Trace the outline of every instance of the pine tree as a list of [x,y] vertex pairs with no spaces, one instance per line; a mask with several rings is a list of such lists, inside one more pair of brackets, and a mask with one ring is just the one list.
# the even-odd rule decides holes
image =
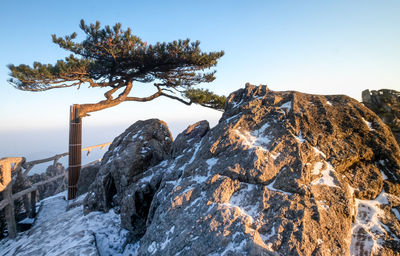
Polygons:
[[[87,25],[81,19],[80,27],[86,35],[86,39],[81,42],[75,42],[77,32],[62,38],[52,34],[53,42],[72,54],[63,60],[58,60],[54,65],[34,62],[32,67],[23,64],[18,66],[12,65],[8,66],[11,71],[9,82],[18,89],[28,91],[43,91],[51,89],[79,86],[86,84],[90,87],[98,87],[110,89],[104,94],[105,99],[93,104],[85,104],[79,105],[79,116],[83,117],[92,112],[115,106],[125,101],[137,101],[142,102],[149,101],[162,96],[177,100],[188,105],[194,103],[218,110],[223,110],[225,97],[216,95],[207,90],[191,88],[201,83],[214,81],[216,71],[206,71],[216,65],[219,58],[223,56],[224,51],[204,53],[199,47],[200,41],[192,42],[188,39],[164,43],[148,44],[132,33],[130,28],[123,30],[119,22],[114,27],[106,26],[102,29],[98,21],[94,24]],[[154,86],[155,92],[147,97],[135,97],[130,95],[136,82],[149,84],[149,86]],[[115,92],[123,90],[122,92],[114,96]]]
[[[68,185],[68,199],[75,199],[77,190],[76,185],[79,177],[81,162],[81,118],[93,112],[115,106],[125,101],[131,101],[146,102],[162,96],[176,100],[188,105],[194,103],[207,107],[222,111],[226,98],[215,94],[207,90],[192,88],[197,85],[204,82],[212,82],[215,78],[215,70],[206,71],[215,66],[219,58],[223,56],[224,51],[204,53],[199,47],[200,41],[192,42],[188,39],[164,43],[148,44],[132,33],[130,28],[123,30],[119,22],[114,27],[106,26],[102,29],[98,21],[94,24],[87,25],[81,20],[80,27],[86,35],[86,39],[81,42],[74,42],[77,36],[76,32],[64,37],[52,36],[53,42],[71,53],[65,60],[58,60],[54,65],[34,62],[32,67],[23,64],[18,66],[12,65],[8,66],[11,71],[9,82],[18,89],[28,91],[44,91],[52,89],[87,85],[91,88],[94,87],[107,88],[104,99],[96,103],[75,105],[71,109]],[[136,83],[145,83],[155,88],[154,93],[146,97],[136,97],[131,95],[133,88]]]

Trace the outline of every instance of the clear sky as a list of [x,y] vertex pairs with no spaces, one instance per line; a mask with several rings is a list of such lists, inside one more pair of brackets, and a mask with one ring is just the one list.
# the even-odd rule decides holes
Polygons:
[[[306,1],[268,0],[226,1],[222,0],[186,1],[101,1],[53,1],[3,0],[0,4],[0,157],[5,154],[14,155],[26,154],[26,150],[38,152],[38,148],[66,149],[66,143],[69,105],[76,103],[98,102],[105,92],[98,89],[58,89],[37,93],[18,91],[7,83],[8,73],[7,64],[30,64],[34,61],[50,63],[65,57],[67,53],[51,42],[51,34],[64,35],[77,31],[80,36],[79,22],[82,18],[89,22],[99,21],[104,25],[112,25],[120,21],[124,27],[131,27],[134,33],[149,43],[189,38],[193,40],[200,40],[202,49],[206,51],[225,50],[225,55],[217,65],[217,79],[212,83],[201,86],[223,95],[243,87],[246,82],[254,84],[267,84],[271,90],[292,90],[320,94],[345,94],[360,100],[362,90],[388,88],[400,90],[400,1],[352,1],[346,0]],[[174,134],[189,124],[205,118],[215,125],[221,113],[198,107],[188,107],[166,98],[149,103],[127,103],[96,113],[84,120],[86,144],[101,143],[112,138],[136,120],[154,117],[166,120]],[[137,85],[137,95],[142,95],[143,85]],[[34,139],[29,134],[37,134]]]

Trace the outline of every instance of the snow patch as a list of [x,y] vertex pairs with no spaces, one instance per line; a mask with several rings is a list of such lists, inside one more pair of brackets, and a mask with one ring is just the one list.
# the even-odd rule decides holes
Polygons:
[[237,114],[233,116],[226,119],[225,122],[229,123],[231,120],[241,115],[239,114]]
[[329,101],[327,101],[326,104],[330,106],[334,105]]
[[363,122],[367,125],[370,131],[374,130],[372,127],[372,123],[367,121],[363,118],[362,117]]
[[145,177],[141,179],[140,178],[140,182],[147,183],[149,183],[153,177],[154,176],[153,172],[152,174]]
[[232,109],[236,108],[242,104],[243,103],[243,99],[241,99],[241,101],[237,103],[238,102],[232,102],[232,106],[233,104]]
[[256,189],[256,185],[252,184],[247,184],[247,188],[245,189],[241,189],[234,193],[230,199],[229,203],[233,206],[237,207],[245,214],[251,217],[252,221],[255,219],[258,214],[258,203],[250,205],[247,204],[249,200],[247,199],[252,196],[252,192]]
[[314,167],[312,171],[311,172],[312,175],[319,175],[321,172],[323,166],[323,162],[316,162],[314,165]]
[[218,160],[218,158],[211,158],[207,160],[206,161],[206,162],[208,166],[208,170],[211,170],[214,165],[217,164]]
[[162,250],[166,249],[165,248],[172,239],[169,237],[171,233],[172,234],[174,232],[175,226],[172,226],[171,229],[166,232],[167,237],[166,237],[165,241],[160,244],[161,251]]
[[277,154],[270,153],[271,158],[274,160],[276,160],[280,155],[280,153],[275,153]]
[[318,179],[311,182],[311,185],[326,185],[331,187],[335,187],[339,188],[335,183],[334,177],[332,175],[335,171],[331,164],[330,164],[326,162],[325,161],[326,167],[327,168],[319,172],[322,174],[322,177],[318,178]]
[[379,218],[384,217],[385,213],[380,206],[388,203],[387,194],[382,190],[381,194],[374,200],[365,200],[355,199],[355,206],[357,210],[357,214],[355,222],[352,226],[352,236],[350,248],[350,255],[360,255],[360,252],[364,252],[366,256],[367,255],[378,253],[381,247],[381,243],[386,234],[385,226],[380,222]]
[[319,200],[321,201],[316,201],[318,207],[323,209],[327,211],[329,210],[329,206],[326,204],[326,200]]
[[189,164],[193,163],[194,160],[201,145],[202,139],[200,142],[196,144],[193,155],[192,156],[188,163]]
[[276,235],[275,227],[273,225],[271,229],[270,228],[270,233],[268,234],[261,234],[260,232],[260,236],[264,243],[265,243],[274,236]]
[[192,176],[192,181],[193,181],[200,184],[205,183],[208,179],[210,177],[206,176],[194,175],[196,176]]
[[34,223],[35,219],[33,218],[26,218],[18,222],[20,224],[30,224],[30,225]]
[[383,173],[385,172],[381,171],[380,170],[382,177],[383,180],[387,180],[389,178]]
[[326,158],[326,155],[322,152],[316,147],[313,147],[314,150],[317,155],[320,155],[324,158]]
[[279,107],[279,109],[283,109],[286,108],[289,113],[291,109],[291,103],[293,102],[289,101],[285,103]]
[[148,252],[152,254],[156,252],[157,250],[156,246],[156,242],[152,242],[148,248],[148,250],[147,248]]
[[392,208],[392,211],[398,220],[400,221],[400,213],[396,208]]
[[301,143],[303,143],[305,140],[302,135],[302,132],[300,131],[298,136],[295,136],[296,140],[300,142]]
[[279,192],[290,196],[291,195],[293,194],[279,189],[276,189],[274,186],[274,185],[276,181],[276,179],[268,185],[267,186],[267,187],[269,190]]
[[264,151],[268,150],[264,147],[267,145],[271,142],[271,140],[268,136],[264,135],[265,131],[270,127],[270,123],[266,123],[259,129],[255,130],[251,132],[246,131],[242,132],[239,130],[235,129],[234,132],[236,134],[241,138],[242,144],[251,149],[259,149]]

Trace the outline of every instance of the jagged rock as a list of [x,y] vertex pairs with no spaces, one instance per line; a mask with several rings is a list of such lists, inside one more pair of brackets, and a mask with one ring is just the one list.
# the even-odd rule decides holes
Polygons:
[[88,166],[81,169],[77,185],[78,192],[77,190],[77,196],[83,195],[84,194],[88,192],[89,190],[90,185],[93,183],[100,168],[100,162],[96,163]]
[[395,136],[396,140],[400,145],[400,92],[393,90],[386,89],[382,89],[377,91],[375,90],[370,91],[366,90],[362,92],[362,100],[365,105],[376,113],[390,128]]
[[121,213],[122,223],[133,231],[137,228],[141,231],[134,234],[134,241],[140,240],[139,255],[364,255],[397,255],[400,249],[400,150],[391,132],[374,113],[355,100],[341,95],[329,96],[313,95],[296,92],[274,92],[263,86],[246,85],[245,89],[238,90],[228,97],[225,111],[218,125],[209,131],[197,142],[172,159],[166,160],[144,172],[142,177],[131,183],[130,188],[126,190],[124,207],[135,208],[132,215]]
[[102,159],[100,169],[95,180],[90,187],[84,202],[84,212],[87,213],[95,210],[108,211],[110,208],[120,204],[126,187],[138,180],[145,171],[150,167],[169,157],[171,153],[172,137],[165,123],[157,119],[149,119],[151,120],[140,121],[136,122],[123,133],[114,139],[108,150]]
[[[138,239],[146,233],[146,224],[148,217],[154,194],[158,189],[164,173],[159,168],[153,169],[151,168],[143,174],[143,178],[138,182],[132,184],[125,190],[122,202],[121,203],[121,223],[123,227],[131,231],[133,239]],[[204,135],[209,131],[209,123],[204,120],[190,126],[177,136],[176,140],[173,142],[172,147],[173,157],[184,152],[186,149],[191,148],[192,145],[199,142]],[[167,163],[167,159],[157,166],[165,166]]]
[[184,150],[187,149],[200,140],[210,129],[208,121],[204,120],[191,125],[183,132],[178,135],[175,140],[173,144],[172,152],[172,156],[175,157],[183,153]]
[[[38,195],[39,200],[52,196],[58,193],[67,189],[67,178],[62,177],[54,181],[47,183],[44,185],[38,187]],[[44,181],[52,177],[54,177],[62,174],[66,172],[65,168],[64,167],[61,163],[56,163],[56,166],[52,165],[48,166],[45,172],[40,174],[35,174],[27,177],[31,184],[33,184]]]

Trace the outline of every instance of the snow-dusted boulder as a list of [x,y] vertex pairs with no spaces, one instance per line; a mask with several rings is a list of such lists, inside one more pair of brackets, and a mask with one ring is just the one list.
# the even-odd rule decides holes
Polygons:
[[157,119],[150,119],[143,121],[138,121],[131,126],[123,133],[114,139],[108,150],[105,154],[101,162],[100,168],[95,180],[90,187],[84,202],[84,209],[85,213],[96,210],[106,211],[114,206],[119,205],[125,190],[129,185],[135,183],[148,168],[169,157],[171,153],[172,137],[165,123]]
[[[167,165],[169,160],[165,160],[155,168],[151,168],[143,174],[143,178],[132,184],[125,189],[121,202],[121,223],[123,227],[131,231],[132,237],[133,240],[137,240],[145,234],[147,225],[148,225],[147,221],[154,212],[149,212],[151,204],[154,210],[156,202],[153,201],[154,194],[158,191],[162,179],[168,169]],[[182,153],[193,145],[199,142],[209,129],[209,123],[206,121],[200,121],[190,126],[177,136],[177,139],[172,143],[173,153],[174,154]],[[173,166],[169,166],[170,169]]]
[[218,125],[212,129],[178,156],[162,162],[143,173],[143,177],[131,185],[134,189],[124,197],[130,199],[123,207],[147,205],[136,212],[141,214],[121,214],[122,223],[134,232],[137,222],[141,232],[135,232],[134,240],[139,242],[139,255],[350,255],[396,255],[400,250],[400,150],[391,132],[374,113],[355,100],[345,96],[326,96],[305,94],[297,92],[275,92],[262,85],[258,87],[247,85],[245,89],[238,90],[228,97],[225,111]]

